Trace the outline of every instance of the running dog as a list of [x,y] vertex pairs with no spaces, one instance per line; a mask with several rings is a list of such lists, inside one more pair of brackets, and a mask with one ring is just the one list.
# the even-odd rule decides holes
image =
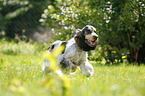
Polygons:
[[[96,33],[96,28],[90,25],[86,25],[84,28],[77,30],[77,31],[74,37],[68,41],[59,41],[59,40],[54,42],[48,49],[47,52],[50,53],[54,51],[52,50],[56,50],[54,49],[61,46],[61,45],[65,46],[65,47],[62,53],[58,56],[57,60],[57,64],[62,70],[62,71],[66,70],[64,71],[70,71],[68,70],[75,71],[79,65],[81,72],[87,76],[92,76],[94,72],[94,68],[93,67],[88,61],[88,56],[87,52],[91,50],[94,50],[96,47],[96,43],[98,40],[98,35]],[[49,64],[48,60],[45,59],[44,64],[44,69],[43,67],[44,71],[48,66],[49,68]]]

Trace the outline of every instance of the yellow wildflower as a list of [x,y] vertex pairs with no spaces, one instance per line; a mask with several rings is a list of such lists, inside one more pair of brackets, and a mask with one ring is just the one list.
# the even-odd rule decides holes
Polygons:
[[125,59],[126,57],[127,56],[122,56],[122,59]]
[[99,47],[99,50],[103,49],[101,48],[103,47]]

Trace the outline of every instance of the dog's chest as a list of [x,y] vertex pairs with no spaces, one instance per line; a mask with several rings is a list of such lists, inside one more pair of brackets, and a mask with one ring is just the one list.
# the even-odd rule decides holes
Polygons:
[[82,51],[82,50],[78,48],[78,45],[77,47],[74,43],[73,45],[67,47],[67,48],[64,55],[65,58],[70,59],[71,62],[77,65],[80,65],[83,61],[87,61],[86,60],[87,55],[85,51]]

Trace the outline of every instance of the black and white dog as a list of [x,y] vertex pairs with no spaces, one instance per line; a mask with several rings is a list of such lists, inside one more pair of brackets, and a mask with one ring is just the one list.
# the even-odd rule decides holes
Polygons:
[[[68,41],[56,41],[49,47],[47,51],[48,53],[52,52],[55,48],[59,47],[64,44],[65,48],[62,53],[58,56],[57,60],[57,64],[62,70],[62,71],[66,70],[64,71],[70,71],[68,70],[75,71],[79,65],[80,68],[82,73],[83,73],[87,76],[92,76],[94,72],[94,70],[93,66],[89,63],[87,57],[88,59],[88,55],[87,52],[91,50],[94,50],[96,47],[96,43],[98,39],[98,35],[96,33],[96,28],[92,27],[94,26],[86,25],[83,29],[77,30],[79,31],[75,33],[77,34],[73,38]],[[44,71],[48,66],[49,68],[49,63],[46,59],[44,62],[44,69],[43,67]]]

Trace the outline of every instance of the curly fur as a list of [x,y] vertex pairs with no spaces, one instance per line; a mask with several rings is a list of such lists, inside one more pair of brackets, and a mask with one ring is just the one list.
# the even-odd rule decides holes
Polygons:
[[[79,65],[80,68],[82,73],[83,73],[87,76],[89,76],[93,75],[94,71],[93,66],[89,63],[87,57],[88,59],[88,55],[87,52],[91,50],[94,50],[96,48],[96,44],[98,36],[95,32],[97,30],[92,26],[88,25],[86,26],[82,29],[78,31],[74,37],[75,38],[70,39],[70,40],[65,42],[63,41],[56,41],[51,45],[47,51],[50,52],[56,48],[62,45],[65,45],[65,48],[63,52],[58,56],[57,60],[57,64],[61,67],[62,71],[68,71],[70,70],[75,71]],[[46,67],[49,67],[49,63],[46,59],[44,63],[45,64],[44,69],[46,69]]]

